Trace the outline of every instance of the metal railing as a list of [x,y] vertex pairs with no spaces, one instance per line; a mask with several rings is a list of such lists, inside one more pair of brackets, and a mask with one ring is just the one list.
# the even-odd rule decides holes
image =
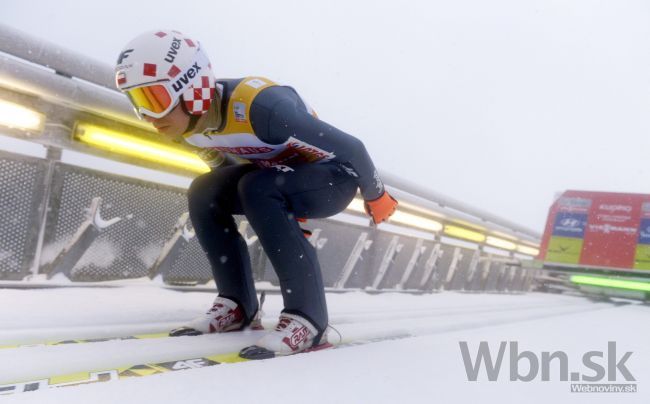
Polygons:
[[[0,98],[38,110],[47,117],[43,133],[7,129],[7,133],[42,144],[50,150],[70,149],[147,167],[188,175],[185,171],[145,162],[89,147],[75,140],[72,131],[76,121],[94,122],[116,130],[154,138],[149,125],[134,118],[129,101],[113,87],[112,67],[0,24]],[[442,243],[444,231],[430,233],[426,240],[417,235],[427,232],[407,224],[399,224],[397,228],[376,228],[348,223],[340,219],[317,222],[321,242],[320,249],[327,250],[325,239],[334,246],[333,231],[346,232],[351,251],[343,263],[333,259],[333,267],[340,266],[341,270],[327,276],[331,287],[358,287],[431,290],[443,288],[479,290],[483,287],[506,290],[512,286],[509,280],[503,280],[505,268],[521,267],[521,256],[505,251],[511,261],[504,263],[482,252],[483,243],[473,243],[478,251]],[[49,169],[43,175],[46,179],[37,190],[45,193],[34,198],[44,201],[37,212],[40,240],[31,269],[31,273],[64,273],[69,277],[92,281],[94,276],[80,275],[79,266],[85,254],[74,248],[91,248],[88,237],[101,238],[101,233],[88,218],[75,218],[86,226],[85,233],[76,228],[78,238],[67,233],[68,243],[55,258],[56,264],[43,265],[42,250],[52,245],[61,234],[55,235],[62,201],[74,186],[65,187],[71,175],[96,178],[99,174],[89,171],[80,172],[57,161],[57,153],[53,151],[44,163]],[[517,224],[382,171],[382,177],[389,188],[403,203],[400,209],[413,215],[438,221],[443,225],[456,225],[531,247],[538,245],[540,234]],[[157,267],[173,272],[173,262],[160,260],[181,259],[183,249],[192,248],[192,241],[187,237],[178,237],[185,227],[174,226],[183,212],[179,212],[167,225],[174,238],[158,239],[160,249],[149,267],[138,270],[126,277],[146,275]],[[259,280],[273,277],[263,256],[253,251],[258,267]],[[100,193],[86,196],[88,207],[94,198],[108,199]],[[513,277],[518,291],[526,285],[523,278]],[[131,180],[118,178],[118,182],[130,187]],[[363,276],[358,270],[365,255]],[[9,165],[13,164],[11,157],[6,156]]]

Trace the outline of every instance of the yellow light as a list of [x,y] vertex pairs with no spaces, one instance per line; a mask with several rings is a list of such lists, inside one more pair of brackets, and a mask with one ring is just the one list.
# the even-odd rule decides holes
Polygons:
[[517,247],[517,251],[523,254],[534,256],[538,256],[539,254],[539,249],[530,247],[523,245],[518,245]]
[[444,219],[445,215],[439,213],[431,210],[422,208],[416,205],[406,202],[400,200],[399,202],[399,206],[412,211],[422,213],[426,215],[434,216],[438,218]]
[[481,242],[485,241],[486,236],[480,233],[476,232],[460,227],[450,225],[446,225],[444,228],[444,233],[449,236],[467,240],[477,242]]
[[398,210],[390,217],[389,222],[394,223],[399,223],[418,228],[435,232],[442,230],[443,226],[442,224],[436,221],[404,212]]
[[12,128],[16,128],[25,130],[42,131],[44,122],[44,115],[20,105],[2,100],[0,100],[0,124]]
[[76,125],[75,137],[79,140],[92,146],[115,153],[124,155],[165,165],[172,166],[200,173],[208,172],[209,168],[198,156],[193,153],[136,137],[91,124],[81,123]]
[[517,246],[516,245],[515,243],[506,240],[491,236],[488,236],[485,243],[491,246],[500,248],[508,250],[515,250]]
[[[435,232],[442,230],[443,226],[441,223],[430,219],[397,210],[389,219],[389,223],[398,223],[418,228]],[[347,208],[349,210],[361,213],[365,213],[364,205],[364,201],[358,198],[354,198]]]
[[459,219],[453,219],[454,224],[459,224],[465,227],[473,229],[478,231],[482,233],[483,232],[487,232],[487,230],[485,227],[478,225],[474,223]]
[[492,233],[502,238],[513,241],[517,241],[517,239],[516,237],[509,234],[504,233],[499,231],[492,231]]
[[523,245],[534,248],[539,248],[539,245],[534,243],[530,241],[524,240],[521,241],[525,244]]

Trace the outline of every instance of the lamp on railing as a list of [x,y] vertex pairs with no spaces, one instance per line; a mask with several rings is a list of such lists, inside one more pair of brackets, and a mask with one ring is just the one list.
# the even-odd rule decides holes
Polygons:
[[444,234],[448,236],[457,238],[478,243],[481,243],[485,241],[486,237],[484,234],[470,230],[458,226],[448,225],[444,225]]
[[[433,232],[440,232],[443,228],[443,224],[434,220],[427,218],[402,211],[398,209],[389,219],[389,223],[397,224],[401,224]],[[347,208],[349,210],[360,213],[365,213],[364,204],[363,200],[358,198],[354,198]]]
[[391,218],[392,222],[403,224],[427,230],[434,232],[438,232],[442,230],[444,226],[440,223],[436,221],[408,213],[397,210]]
[[0,125],[18,129],[39,132],[43,130],[44,122],[45,120],[44,115],[30,109],[21,105],[10,102],[4,100],[0,100]]
[[76,126],[74,132],[75,139],[94,147],[115,153],[164,165],[171,166],[199,173],[209,172],[208,166],[194,153],[137,137],[92,124],[79,122]]
[[537,248],[527,246],[523,245],[518,245],[517,248],[517,252],[535,257],[539,255],[539,249]]
[[[394,215],[390,218],[389,223],[406,225],[412,227],[430,231],[436,233],[442,231],[445,236],[480,244],[484,243],[489,246],[509,251],[515,251],[522,254],[532,256],[537,256],[540,251],[536,248],[516,243],[516,239],[512,238],[509,240],[502,238],[489,235],[463,227],[454,225],[445,225],[437,221],[421,216],[399,210],[397,210]],[[363,202],[360,198],[355,198],[346,209],[354,212],[361,213],[365,213]]]
[[510,241],[499,238],[492,236],[487,236],[485,242],[487,245],[511,251],[515,250],[518,246],[516,244]]

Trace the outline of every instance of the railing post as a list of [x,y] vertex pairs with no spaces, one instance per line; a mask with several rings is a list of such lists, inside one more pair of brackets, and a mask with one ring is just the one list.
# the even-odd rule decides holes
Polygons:
[[402,276],[399,282],[395,287],[396,289],[400,290],[404,289],[408,282],[412,274],[420,259],[426,250],[426,247],[423,246],[425,240],[421,239],[418,239],[412,255]]
[[195,236],[195,233],[187,228],[187,223],[189,219],[189,212],[184,212],[177,221],[170,237],[164,244],[159,255],[154,263],[149,269],[148,276],[152,279],[158,275],[162,275],[163,279],[171,272],[172,266],[176,259],[194,236]]
[[463,255],[459,247],[455,247],[451,262],[445,277],[439,286],[441,288],[443,288],[448,291],[451,287],[452,281],[457,269],[458,265],[462,259]]
[[63,273],[69,280],[71,277],[71,271],[79,260],[98,236],[100,235],[101,231],[122,220],[116,217],[107,221],[103,220],[100,215],[100,207],[102,199],[99,197],[94,197],[87,214],[87,218],[79,227],[75,234],[63,249],[48,267],[47,271],[47,278],[50,279],[58,273]]
[[371,286],[371,289],[379,289],[382,282],[388,272],[392,266],[395,257],[401,250],[403,248],[403,244],[399,244],[399,236],[393,236],[393,237],[385,253],[381,263],[377,274]]
[[343,289],[345,285],[349,279],[357,263],[361,257],[362,252],[369,249],[373,242],[372,240],[368,240],[368,232],[362,232],[357,240],[347,261],[343,268],[338,280],[334,283],[334,288]]
[[443,256],[444,250],[442,250],[440,242],[437,242],[434,246],[428,260],[427,260],[423,274],[419,285],[420,289],[426,289],[427,283],[432,282],[432,290],[436,288],[437,284],[438,278],[431,280],[438,272],[438,262],[439,258]]

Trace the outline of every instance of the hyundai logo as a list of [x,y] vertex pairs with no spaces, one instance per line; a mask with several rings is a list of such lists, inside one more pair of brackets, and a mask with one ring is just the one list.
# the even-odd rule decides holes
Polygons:
[[580,221],[578,219],[570,218],[564,218],[566,219],[562,219],[560,223],[563,227],[577,227],[580,225]]

